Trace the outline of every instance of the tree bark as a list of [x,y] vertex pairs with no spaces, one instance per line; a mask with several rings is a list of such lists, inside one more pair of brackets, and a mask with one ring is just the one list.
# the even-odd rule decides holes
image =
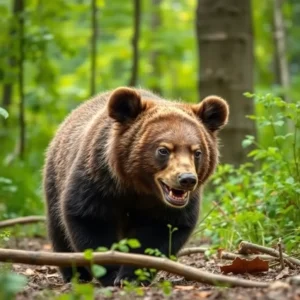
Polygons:
[[90,82],[91,86],[90,87],[90,94],[91,96],[95,95],[96,91],[96,68],[97,48],[97,37],[98,33],[97,14],[97,7],[96,0],[91,0],[91,6],[92,22],[92,26],[91,47],[91,70],[90,77],[91,75]]
[[[2,97],[2,104],[3,108],[8,109],[12,101],[13,89],[13,83],[11,82],[7,82],[3,84]],[[4,72],[14,72],[14,68],[16,67],[16,60],[17,60],[15,51],[8,57],[8,65],[10,69],[11,70],[1,70]],[[14,0],[12,9],[14,17],[18,18],[20,11],[20,1],[18,0]],[[12,40],[16,38],[14,37],[17,32],[15,23],[14,22],[11,26],[10,33],[9,32],[11,39]],[[11,42],[9,46],[13,48],[12,42]]]
[[[160,84],[162,80],[160,80],[162,72],[159,60],[160,53],[157,49],[153,49],[150,54],[150,59],[152,67],[152,75],[153,81],[150,85],[150,89],[155,92],[159,94],[162,94],[162,89]],[[157,36],[156,31],[158,30],[162,23],[160,6],[162,2],[162,0],[152,0],[151,3],[152,8],[151,21],[151,30],[153,34],[154,37]],[[154,46],[155,45],[155,41],[153,41]]]
[[19,46],[18,69],[18,75],[19,97],[19,127],[20,131],[19,144],[19,151],[18,151],[20,159],[24,159],[25,149],[25,141],[26,137],[25,135],[26,131],[25,116],[25,107],[24,84],[24,58],[25,60],[24,41],[24,4],[25,0],[16,0],[16,11],[18,12],[19,34]]
[[283,89],[282,96],[285,100],[285,101],[289,102],[287,93],[290,86],[290,78],[289,67],[287,58],[286,43],[286,36],[285,31],[284,20],[282,12],[282,0],[273,0],[273,33],[275,49],[275,55],[276,77],[275,79],[277,83],[281,85]]
[[133,51],[132,62],[132,66],[131,77],[129,81],[129,86],[136,86],[138,77],[138,71],[139,53],[138,42],[139,44],[140,28],[141,8],[141,1],[139,0],[134,0],[134,32],[132,40],[132,47]]
[[246,159],[247,150],[243,149],[241,144],[246,135],[255,135],[255,127],[254,122],[246,118],[246,115],[251,115],[254,111],[254,106],[252,101],[245,98],[243,92],[253,92],[253,68],[254,64],[253,49],[253,39],[251,13],[251,0],[217,0],[213,1],[207,0],[198,0],[196,12],[196,28],[199,57],[199,79],[198,86],[201,99],[211,94],[216,94],[225,98],[228,102],[230,106],[230,116],[229,123],[220,134],[222,148],[220,161],[223,163],[230,163],[237,165],[243,163]]
[[[5,83],[3,87],[3,89],[2,104],[3,108],[8,109],[9,105],[10,107],[12,96],[12,83]],[[10,67],[12,67],[12,65],[10,62]]]

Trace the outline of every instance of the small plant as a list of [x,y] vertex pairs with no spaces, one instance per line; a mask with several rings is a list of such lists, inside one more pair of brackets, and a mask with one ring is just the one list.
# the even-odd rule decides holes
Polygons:
[[172,236],[174,232],[178,230],[178,228],[174,227],[173,229],[171,224],[166,225],[168,226],[169,230],[169,258],[172,260],[176,260],[176,256],[172,255]]
[[61,300],[79,300],[83,299],[88,300],[94,300],[95,298],[96,289],[92,283],[78,283],[78,281],[74,278],[72,281],[72,291],[68,293],[61,295],[58,296],[54,299]]
[[15,295],[23,289],[27,283],[27,279],[26,276],[25,276],[10,272],[1,272],[0,277],[0,300],[6,300],[15,299]]
[[[131,247],[131,249],[141,248],[140,242],[136,239],[123,239],[117,243],[114,243],[111,248],[111,250],[118,250],[122,252],[129,252]],[[101,248],[104,249],[106,248]]]
[[258,107],[266,112],[261,116],[249,116],[249,118],[255,120],[263,137],[257,140],[254,136],[247,136],[243,143],[244,147],[252,147],[248,155],[250,161],[236,168],[230,165],[220,165],[211,182],[216,191],[208,195],[210,203],[214,202],[215,207],[199,227],[198,231],[203,231],[212,238],[214,243],[218,243],[227,248],[235,248],[237,243],[243,239],[262,244],[271,243],[281,236],[288,250],[294,249],[300,243],[300,221],[299,217],[300,205],[300,140],[299,136],[300,120],[300,104],[288,103],[277,97],[270,95],[253,95],[248,93],[247,96],[256,100]]
[[3,243],[4,241],[4,243],[9,241],[11,233],[10,235],[10,231],[5,230],[1,232],[0,233],[0,245],[1,247]]
[[148,248],[146,249],[145,250],[145,254],[146,254],[158,257],[166,257],[159,249],[155,248],[156,249]]

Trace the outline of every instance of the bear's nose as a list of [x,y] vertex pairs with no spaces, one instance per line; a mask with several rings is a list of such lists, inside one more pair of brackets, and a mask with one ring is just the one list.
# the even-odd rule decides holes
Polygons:
[[179,183],[182,188],[190,189],[194,187],[196,185],[197,181],[197,177],[192,173],[182,173],[178,175],[178,181]]

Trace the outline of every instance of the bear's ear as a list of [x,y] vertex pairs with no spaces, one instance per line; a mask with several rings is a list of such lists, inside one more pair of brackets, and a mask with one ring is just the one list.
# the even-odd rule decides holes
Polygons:
[[225,100],[217,96],[208,96],[199,103],[199,104],[194,106],[194,110],[201,120],[206,127],[212,132],[214,132],[220,129],[227,123],[229,114],[229,106]]
[[142,101],[141,96],[136,90],[130,88],[124,87],[120,87],[113,91],[109,99],[108,106],[108,113],[110,117],[121,123],[129,121],[135,119],[143,110],[143,105]]

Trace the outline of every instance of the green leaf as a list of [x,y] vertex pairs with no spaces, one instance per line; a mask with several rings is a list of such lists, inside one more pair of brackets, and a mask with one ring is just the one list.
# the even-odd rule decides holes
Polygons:
[[23,289],[27,283],[27,279],[25,276],[14,273],[4,273],[0,275],[0,296],[1,296],[5,297],[2,299],[13,299],[13,295],[14,295]]
[[105,275],[107,271],[105,270],[107,269],[100,265],[92,265],[92,269],[91,267],[93,275],[94,276],[98,278],[101,277]]
[[249,92],[246,92],[242,94],[244,95],[244,96],[248,98],[252,98],[256,95]]
[[140,248],[141,246],[140,242],[136,239],[129,239],[127,242],[130,248],[131,247],[133,249]]
[[246,139],[242,141],[242,147],[245,148],[251,145],[252,143],[253,145],[253,141],[249,139]]
[[279,126],[280,127],[284,125],[284,121],[283,120],[279,120],[275,122],[274,123],[275,126]]
[[0,107],[0,115],[2,115],[5,119],[8,118],[9,115],[7,111],[4,109]]
[[104,252],[108,251],[108,248],[104,247],[99,247],[95,250],[98,252]]
[[[90,300],[94,299],[94,287],[92,284],[88,283],[89,284],[75,284],[74,287],[74,291],[76,296],[83,296],[83,299]],[[71,299],[82,299],[82,297],[75,297]]]
[[121,252],[129,252],[130,249],[129,248],[127,245],[122,245],[121,243],[118,247]]
[[87,260],[92,260],[93,258],[93,250],[91,249],[86,249],[84,252],[84,258]]
[[164,294],[165,295],[167,296],[171,294],[172,290],[172,285],[170,281],[164,281],[159,284],[159,285],[162,290]]
[[152,255],[155,251],[154,249],[148,248],[146,249],[145,249],[144,253],[145,251],[145,255],[146,254]]
[[293,177],[288,177],[290,178],[287,178],[285,182],[288,184],[293,185],[295,181]]

